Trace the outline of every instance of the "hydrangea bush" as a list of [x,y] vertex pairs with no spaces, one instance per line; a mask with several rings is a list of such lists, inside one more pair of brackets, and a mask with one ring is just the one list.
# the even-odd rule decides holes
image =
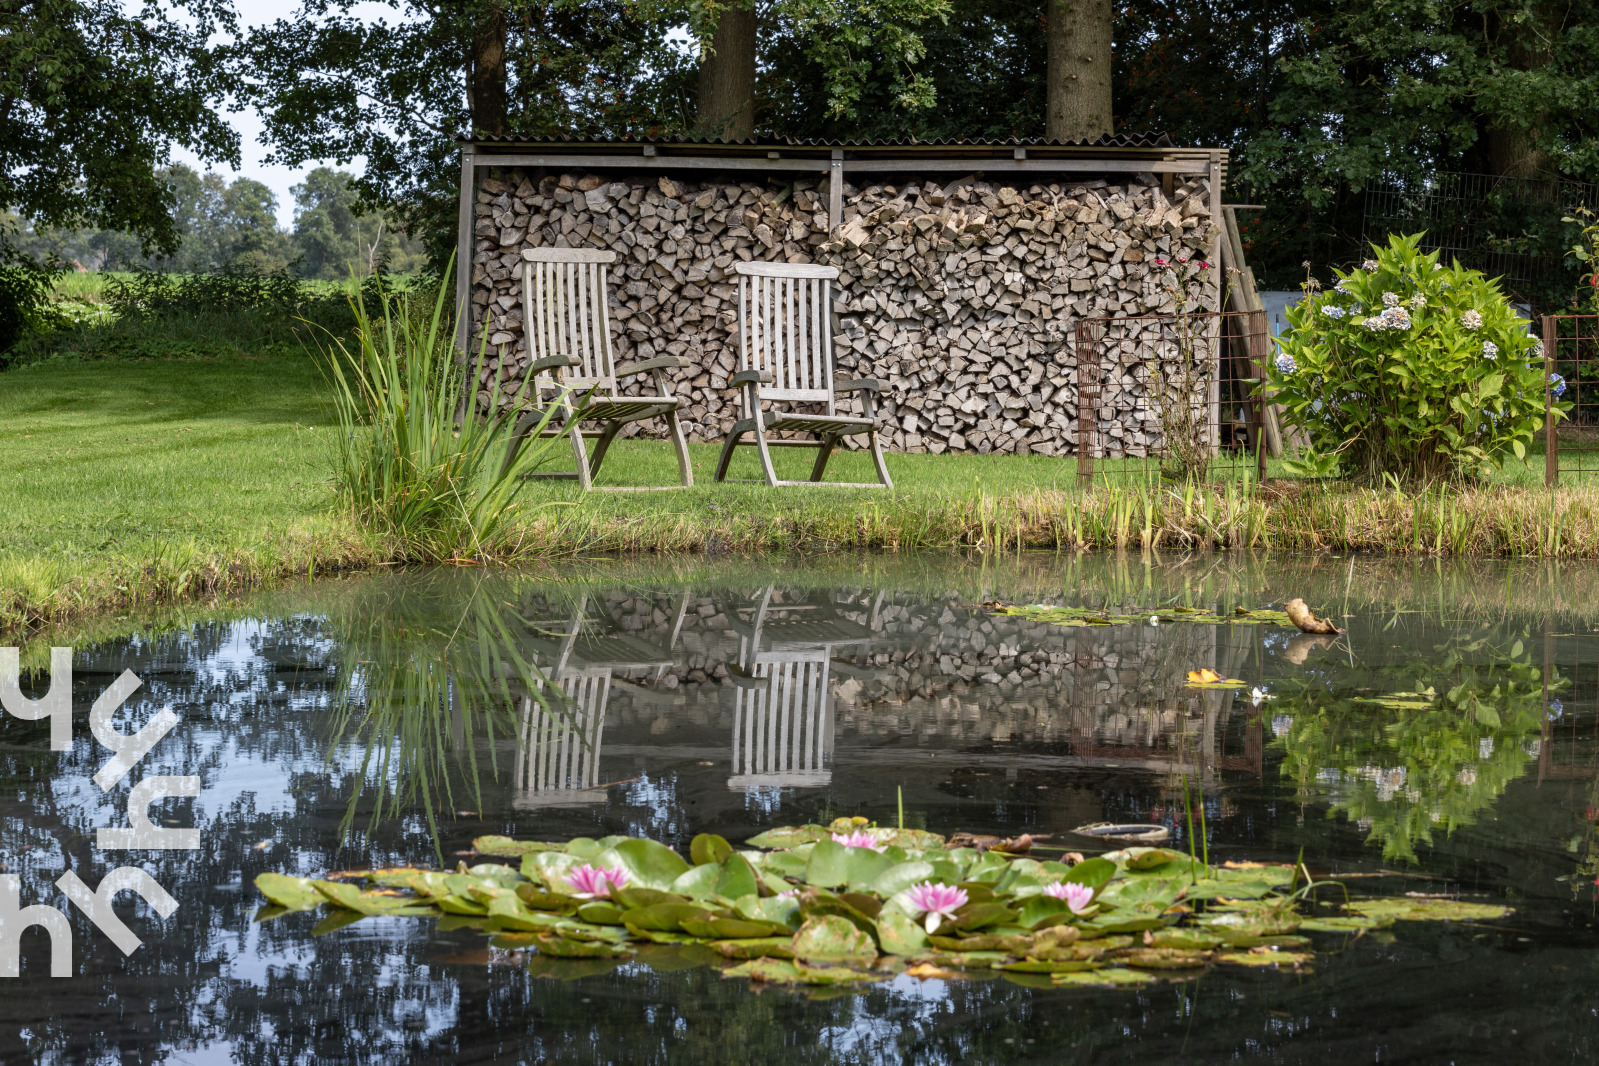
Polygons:
[[1391,237],[1387,248],[1372,247],[1376,257],[1340,277],[1333,290],[1312,292],[1286,315],[1289,325],[1268,379],[1288,423],[1308,433],[1314,458],[1336,456],[1343,473],[1375,482],[1388,473],[1410,481],[1488,474],[1512,453],[1520,460],[1544,420],[1546,383],[1558,400],[1564,382],[1545,380],[1543,350],[1495,283],[1477,271],[1439,264],[1437,254],[1419,251],[1420,235]]

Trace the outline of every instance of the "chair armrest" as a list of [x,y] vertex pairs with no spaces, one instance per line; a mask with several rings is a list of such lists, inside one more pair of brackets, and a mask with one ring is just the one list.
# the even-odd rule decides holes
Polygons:
[[875,393],[882,391],[883,386],[881,382],[875,379],[866,378],[835,383],[834,392],[870,391]]
[[546,370],[578,365],[579,361],[576,357],[564,355],[557,355],[543,358],[532,363],[528,370],[528,374],[536,374]]
[[749,690],[760,689],[768,687],[768,679],[758,678],[738,665],[734,664],[728,664],[728,679],[730,683],[737,687]]
[[770,371],[744,370],[735,373],[728,383],[733,386],[738,386],[746,383],[769,384],[773,382],[774,378]]
[[654,358],[630,365],[616,370],[615,375],[618,379],[658,369],[670,369],[685,368],[692,365],[690,361],[679,357],[670,356]]

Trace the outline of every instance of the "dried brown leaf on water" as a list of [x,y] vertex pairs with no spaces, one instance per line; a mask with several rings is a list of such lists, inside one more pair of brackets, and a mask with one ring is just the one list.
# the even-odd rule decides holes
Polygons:
[[949,838],[948,846],[952,848],[959,847],[969,847],[981,852],[992,850],[1007,854],[1027,854],[1034,844],[1051,838],[1050,834],[1024,834],[1014,837],[1002,838],[998,836],[957,832]]
[[1284,606],[1285,612],[1292,623],[1303,632],[1315,634],[1341,634],[1345,631],[1337,627],[1330,620],[1317,618],[1301,598],[1297,597],[1288,601]]

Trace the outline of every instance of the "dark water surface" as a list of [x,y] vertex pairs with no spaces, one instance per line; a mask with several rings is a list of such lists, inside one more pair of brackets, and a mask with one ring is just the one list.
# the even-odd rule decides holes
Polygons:
[[[1210,555],[1180,560],[1099,557],[695,565],[655,561],[578,566],[564,574],[454,572],[321,584],[175,620],[123,623],[124,636],[75,648],[73,751],[51,752],[47,724],[0,717],[0,872],[21,876],[21,901],[60,907],[72,921],[72,977],[52,979],[46,933],[24,935],[20,978],[0,980],[0,1058],[7,1062],[192,1063],[582,1062],[586,1063],[1083,1062],[1593,1062],[1599,1054],[1599,937],[1595,925],[1599,567],[1336,559],[1262,560]],[[1104,820],[1161,822],[1188,848],[1183,782],[1202,793],[1211,859],[1294,860],[1360,894],[1416,892],[1511,904],[1513,916],[1485,925],[1404,923],[1354,940],[1318,934],[1310,973],[1215,971],[1130,992],[1039,989],[976,973],[962,981],[898,979],[842,995],[757,987],[657,955],[624,965],[546,960],[488,947],[482,934],[409,918],[377,918],[314,933],[321,914],[295,913],[257,924],[254,876],[405,864],[454,866],[475,836],[648,835],[684,850],[699,831],[739,841],[767,827],[859,814],[892,825],[900,789],[908,823],[941,832],[1050,833],[1064,846],[1073,827]],[[991,616],[983,600],[1118,607],[1260,607],[1298,594],[1350,627],[1338,641],[1269,627],[1178,624],[1069,628]],[[144,681],[120,714],[127,731],[169,706],[182,723],[108,793],[90,780],[108,756],[89,734],[88,707],[124,668]],[[158,824],[201,828],[201,849],[111,853],[94,848],[96,828],[125,825],[128,786],[148,774],[199,775],[204,793],[152,807]],[[93,886],[114,866],[144,867],[180,904],[165,921],[124,892],[115,909],[145,944],[126,958],[53,884],[69,868]],[[1185,671],[1207,665],[1273,694],[1184,689]],[[538,671],[533,689],[567,696],[552,710],[529,698],[522,663]],[[47,649],[27,648],[24,663],[47,664]]]

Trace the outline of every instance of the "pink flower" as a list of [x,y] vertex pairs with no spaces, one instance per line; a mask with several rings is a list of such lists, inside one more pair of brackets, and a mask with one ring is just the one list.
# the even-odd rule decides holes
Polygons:
[[629,879],[628,871],[618,868],[602,868],[584,864],[575,868],[565,877],[577,898],[609,898],[612,889],[624,887]]
[[848,834],[832,833],[833,841],[846,847],[862,847],[880,851],[883,849],[878,843],[875,835],[870,832],[862,830],[857,830]]
[[930,935],[939,927],[941,920],[952,920],[956,911],[968,903],[968,895],[965,890],[942,883],[923,882],[910,888],[907,893],[907,900],[918,914],[925,914],[925,928]]
[[1162,266],[1167,265],[1167,260],[1163,258],[1157,257],[1152,261],[1157,265]]
[[1093,889],[1085,885],[1069,882],[1061,882],[1049,885],[1044,889],[1045,894],[1053,898],[1065,900],[1072,914],[1081,914],[1090,904],[1094,895]]
[[1198,268],[1202,270],[1207,269],[1211,266],[1208,262],[1203,260],[1198,263]]
[[1178,256],[1176,261],[1180,264],[1185,264],[1189,261],[1187,256]]

